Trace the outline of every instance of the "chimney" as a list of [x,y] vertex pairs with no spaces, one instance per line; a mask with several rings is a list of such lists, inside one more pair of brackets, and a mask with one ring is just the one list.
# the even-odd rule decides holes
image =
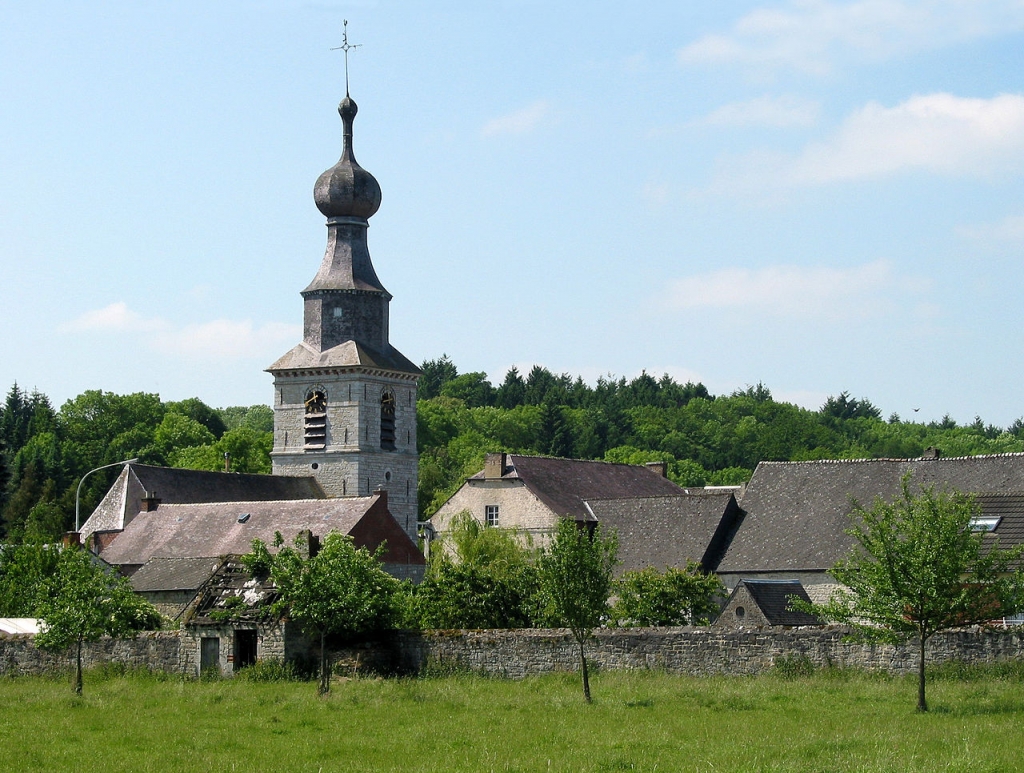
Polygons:
[[224,452],[223,456],[224,460],[224,472],[228,473],[231,471],[230,468],[231,460],[230,453]]
[[80,532],[70,531],[64,533],[62,543],[65,548],[77,548],[81,547],[81,536]]
[[378,485],[374,491],[374,496],[378,497],[380,501],[386,509],[388,502],[388,496],[387,489],[382,485]]
[[667,461],[656,461],[654,462],[649,462],[645,463],[645,467],[661,477],[667,477]]
[[156,495],[156,491],[152,492],[147,492],[141,500],[140,512],[151,512],[156,510],[161,501]]
[[487,453],[485,460],[484,475],[485,479],[499,479],[503,476],[506,464],[507,456],[503,451],[502,453]]
[[306,529],[299,532],[297,541],[297,548],[302,557],[308,559],[314,558],[320,550],[320,539],[308,529]]
[[940,458],[942,454],[941,450],[934,446],[932,446],[925,449],[921,457],[922,460],[936,460]]

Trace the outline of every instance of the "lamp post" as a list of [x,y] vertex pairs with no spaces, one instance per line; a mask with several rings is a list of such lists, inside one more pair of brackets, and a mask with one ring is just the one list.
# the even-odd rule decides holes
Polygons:
[[80,503],[80,491],[85,479],[94,472],[119,465],[135,463],[139,461],[138,457],[100,466],[89,471],[81,478],[76,491],[76,506],[75,511],[76,515],[75,530],[76,534],[80,529],[79,509]]

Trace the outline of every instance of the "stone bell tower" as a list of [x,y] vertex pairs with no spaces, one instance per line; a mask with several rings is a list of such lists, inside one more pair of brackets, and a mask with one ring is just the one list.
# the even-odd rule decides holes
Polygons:
[[274,447],[271,455],[275,475],[314,475],[330,497],[367,496],[380,486],[388,490],[388,508],[412,539],[416,540],[418,460],[416,430],[416,391],[421,371],[389,343],[389,294],[375,274],[367,245],[368,220],[381,206],[381,190],[375,178],[357,163],[353,151],[353,124],[358,108],[348,93],[338,107],[343,124],[343,151],[339,162],[319,176],[314,187],[314,201],[327,220],[327,248],[318,272],[301,294],[304,301],[303,340],[266,370],[274,376]]

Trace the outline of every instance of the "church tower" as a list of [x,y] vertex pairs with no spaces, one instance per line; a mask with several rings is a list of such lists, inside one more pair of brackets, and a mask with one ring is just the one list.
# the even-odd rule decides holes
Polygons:
[[314,187],[314,201],[327,220],[327,249],[319,269],[311,283],[301,292],[304,302],[303,341],[266,369],[275,377],[273,473],[284,475],[314,475],[330,497],[366,496],[381,486],[388,491],[388,508],[412,539],[416,541],[418,460],[416,430],[416,395],[420,369],[389,344],[389,303],[392,298],[375,273],[367,246],[368,221],[381,204],[381,190],[375,178],[357,163],[353,151],[353,124],[358,108],[347,93],[338,108],[343,124],[343,151],[339,162],[319,176]]

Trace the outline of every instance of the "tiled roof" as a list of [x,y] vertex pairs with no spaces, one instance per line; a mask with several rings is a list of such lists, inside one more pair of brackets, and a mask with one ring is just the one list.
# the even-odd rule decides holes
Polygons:
[[139,513],[100,555],[111,564],[144,564],[154,557],[171,558],[190,558],[249,553],[254,538],[270,544],[278,531],[289,544],[302,531],[307,529],[320,538],[330,531],[353,535],[357,545],[374,548],[382,541],[387,541],[387,550],[383,559],[385,563],[423,563],[423,557],[385,508],[374,510],[378,497],[369,497],[259,502],[242,502],[159,505],[155,511]]
[[816,617],[807,613],[789,609],[790,597],[795,596],[803,601],[810,602],[809,595],[798,580],[742,580],[745,586],[770,624],[774,626],[792,626],[821,625],[821,621]]
[[601,526],[602,531],[614,530],[619,535],[619,572],[639,570],[649,566],[662,570],[670,567],[685,568],[687,561],[700,562],[707,571],[713,569],[721,542],[731,527],[737,508],[732,492],[706,492],[696,489],[682,496],[658,497],[637,497],[617,499],[592,499],[586,501]]
[[[527,456],[511,454],[507,456],[509,471],[502,477],[517,478],[557,515],[582,521],[595,519],[583,503],[587,500],[650,497],[684,496],[686,491],[668,479],[646,467],[597,461],[576,460],[548,457]],[[477,479],[485,477],[482,471],[472,478]]]
[[266,369],[270,373],[289,370],[313,368],[341,368],[358,367],[389,370],[412,374],[420,374],[420,369],[397,350],[389,345],[387,352],[378,352],[353,340],[349,340],[324,351],[320,352],[304,342],[298,344]]
[[142,497],[153,494],[165,505],[216,502],[320,499],[326,496],[314,477],[307,477],[215,472],[133,464],[127,465],[89,519],[82,526],[81,531],[83,539],[96,530],[119,530],[140,510]]
[[201,587],[222,564],[222,559],[218,557],[197,557],[195,558],[151,558],[130,577],[133,588],[136,592],[195,590]]
[[[849,527],[853,500],[868,508],[878,496],[888,501],[898,497],[902,475],[910,472],[912,489],[928,486],[974,494],[1006,494],[1024,491],[1024,453],[931,459],[887,459],[798,462],[762,462],[757,466],[740,503],[743,512],[742,521],[718,568],[719,572],[792,571],[803,570],[824,571],[849,552],[853,539],[843,532]],[[1016,533],[1008,523],[1004,534]]]

